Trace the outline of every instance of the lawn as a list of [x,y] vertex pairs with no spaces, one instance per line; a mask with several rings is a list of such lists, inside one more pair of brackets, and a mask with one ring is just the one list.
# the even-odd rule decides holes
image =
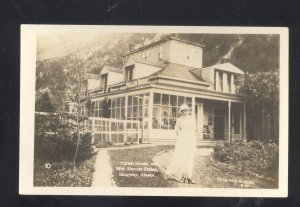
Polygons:
[[[203,156],[202,152],[206,149],[204,148],[197,148],[197,151],[194,160],[193,179],[198,183],[194,185],[179,183],[174,183],[181,187],[187,187],[210,188],[278,188],[278,181],[274,178],[259,177],[248,171],[240,168],[236,165],[232,164],[225,164],[214,160],[212,156]],[[172,155],[172,150],[161,153],[156,159],[156,160],[163,169],[166,169],[170,162]],[[260,175],[264,171],[259,171]]]
[[92,182],[93,177],[94,167],[96,156],[92,156],[91,158],[79,163],[76,169],[73,169],[72,162],[68,161],[46,163],[40,159],[36,158],[34,164],[34,186],[40,186],[47,187],[45,186],[74,187],[90,187]]
[[135,149],[109,150],[113,172],[113,178],[115,182],[118,187],[171,187],[175,185],[175,183],[169,182],[165,179],[160,171],[156,165],[153,165],[152,159],[160,152],[174,148],[174,146],[152,146],[154,147],[137,148]]

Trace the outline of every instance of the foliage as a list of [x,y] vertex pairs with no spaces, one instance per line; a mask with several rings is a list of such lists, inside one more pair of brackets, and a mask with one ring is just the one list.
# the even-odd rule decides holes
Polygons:
[[205,46],[203,50],[203,65],[204,67],[224,62],[230,62],[245,71],[254,73],[261,71],[271,71],[278,70],[279,66],[279,35],[272,35],[228,34],[178,34],[177,36],[182,39],[188,40],[197,43],[202,44]]
[[243,35],[243,42],[238,47],[234,48],[231,57],[229,61],[233,64],[246,71],[252,73],[272,71],[278,71],[279,67],[279,35],[258,35]]
[[[72,161],[76,147],[77,141],[77,137],[76,132],[70,136],[66,135],[67,136],[59,135],[40,135],[36,134],[34,148],[35,146],[35,159],[38,159],[47,162]],[[94,147],[92,143],[92,138],[90,133],[87,133],[82,136],[79,144],[78,153],[78,161],[82,161],[88,159],[95,154]]]
[[60,125],[59,115],[55,113],[41,112],[43,113],[35,113],[35,133],[38,134],[47,134],[45,133],[51,134],[55,134],[59,131]]
[[255,74],[246,73],[244,79],[244,85],[239,87],[238,94],[243,97],[247,104],[247,122],[248,136],[258,138],[256,139],[262,140],[266,139],[267,140],[272,139],[274,142],[279,143],[279,82],[279,72],[260,72]]
[[261,72],[254,74],[246,73],[244,79],[244,83],[239,89],[238,93],[246,99],[247,103],[252,105],[256,107],[261,107],[266,106],[266,109],[270,109],[275,108],[279,106],[279,73],[277,72]]
[[42,92],[37,96],[35,104],[36,104],[35,109],[35,111],[40,112],[55,112],[57,107],[56,102],[55,104],[52,97],[50,97],[50,91],[48,90],[46,90]]
[[52,96],[52,101],[56,103],[57,103],[57,109],[62,109],[64,101],[66,85],[66,78],[64,72],[63,74],[64,64],[68,61],[64,58],[60,58],[62,59],[54,59],[42,61],[37,61],[36,87],[37,95],[41,91],[48,89]]
[[62,186],[69,187],[90,187],[92,183],[94,168],[95,161],[96,157],[95,156],[80,163],[80,165],[74,170],[71,162],[67,161],[57,162],[53,161],[48,163],[43,160],[37,159],[34,160],[34,186],[59,186],[64,187]]
[[233,142],[227,142],[219,144],[214,147],[214,158],[219,161],[229,164],[236,164],[243,168],[251,169],[251,168],[255,170],[260,169],[266,169],[271,168],[278,165],[279,147],[274,143],[269,142],[251,141],[247,142],[241,141],[237,141]]

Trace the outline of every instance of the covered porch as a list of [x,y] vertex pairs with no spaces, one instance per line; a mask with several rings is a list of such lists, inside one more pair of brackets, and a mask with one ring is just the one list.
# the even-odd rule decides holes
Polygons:
[[200,141],[205,140],[242,140],[246,139],[246,115],[245,104],[243,103],[228,101],[218,101],[200,98],[196,96],[195,101],[194,112],[196,121],[197,131],[197,137]]
[[[191,115],[195,118],[197,129],[197,139],[198,143],[206,143],[229,140],[241,140],[246,139],[246,115],[245,104],[236,99],[215,98],[208,95],[168,89],[148,88],[141,88],[141,89],[129,91],[130,90],[106,93],[101,97],[94,99],[93,106],[93,117],[101,117],[102,111],[101,106],[105,96],[110,100],[110,120],[119,120],[125,125],[129,127],[134,125],[138,125],[138,131],[136,141],[144,143],[158,143],[162,144],[167,143],[171,144],[176,142],[176,134],[174,128],[176,123],[176,119],[180,116],[179,107],[184,103],[188,105],[191,109]],[[106,135],[109,140],[113,142],[113,144],[126,142],[126,138],[118,138],[123,136],[119,134],[116,142],[113,137],[117,135]]]

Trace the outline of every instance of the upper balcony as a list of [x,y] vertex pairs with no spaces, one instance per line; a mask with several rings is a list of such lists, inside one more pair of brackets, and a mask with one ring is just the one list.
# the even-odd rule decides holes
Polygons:
[[244,72],[240,69],[230,63],[226,63],[222,64],[219,64],[204,68],[194,69],[189,72],[191,72],[195,75],[202,79],[211,84],[210,90],[212,90],[225,93],[236,94],[238,86],[242,84],[242,79],[244,75]]
[[105,92],[114,92],[123,90],[139,86],[143,86],[149,84],[150,82],[150,78],[152,77],[144,77],[146,78],[142,78],[131,80],[132,81],[122,82],[108,86],[108,87],[107,91],[105,91],[103,87],[92,89],[94,90],[89,90],[89,94],[92,96],[98,95],[100,94],[104,94]]

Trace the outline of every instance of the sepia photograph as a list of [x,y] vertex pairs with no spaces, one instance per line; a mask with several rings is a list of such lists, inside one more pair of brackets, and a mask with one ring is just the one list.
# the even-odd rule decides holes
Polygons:
[[208,196],[287,197],[288,171],[288,28],[222,27],[114,26],[27,25],[21,25],[21,83],[20,114],[20,194],[94,195]]

